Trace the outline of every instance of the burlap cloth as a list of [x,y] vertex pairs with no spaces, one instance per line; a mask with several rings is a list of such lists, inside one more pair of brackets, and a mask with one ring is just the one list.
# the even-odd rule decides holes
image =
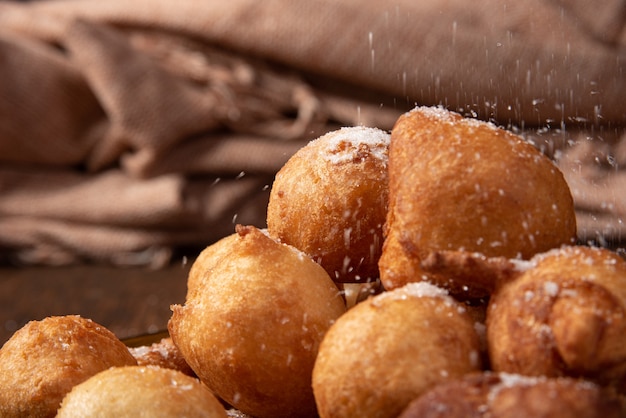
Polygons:
[[626,226],[626,197],[622,191],[626,150],[624,143],[626,34],[623,30],[626,2],[617,0],[589,1],[497,0],[374,1],[276,0],[175,0],[55,0],[23,3],[0,1],[0,259],[24,264],[60,264],[91,261],[128,265],[160,266],[168,262],[177,248],[204,246],[233,231],[235,222],[265,226],[265,208],[274,174],[295,151],[311,139],[340,126],[361,125],[390,129],[398,115],[418,104],[443,106],[517,130],[561,164],[577,202],[581,240],[619,241]]

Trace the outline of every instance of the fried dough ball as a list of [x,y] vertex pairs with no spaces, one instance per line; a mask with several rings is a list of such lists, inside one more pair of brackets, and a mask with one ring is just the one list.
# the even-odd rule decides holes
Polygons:
[[622,416],[622,402],[614,393],[590,382],[569,378],[530,377],[512,374],[487,372],[470,374],[438,385],[410,403],[398,418],[522,418],[531,417],[554,418],[618,418]]
[[566,376],[583,377],[601,384],[614,386],[619,392],[626,393],[626,262],[617,254],[609,250],[582,246],[568,246],[535,256],[519,277],[501,286],[491,297],[487,313],[487,341],[492,368],[497,371],[535,376]]
[[178,349],[175,345],[170,337],[166,337],[148,346],[129,347],[129,350],[136,360],[138,365],[143,366],[155,366],[177,370],[187,375],[195,377],[195,373],[191,369]]
[[13,334],[0,350],[0,417],[54,417],[62,399],[73,387],[99,372],[113,366],[135,365],[136,361],[127,348],[114,334],[104,327],[88,319],[73,315],[48,317],[40,321],[31,321]]
[[480,370],[480,342],[472,320],[462,305],[447,294],[444,289],[424,282],[407,284],[403,287],[371,297],[353,307],[335,322],[322,341],[314,369],[312,383],[320,417],[395,417],[415,398],[440,382],[472,372]]
[[[255,227],[238,226],[235,235],[217,243],[221,250],[215,252],[217,259],[206,256],[199,259],[193,269],[199,273],[193,289],[189,289],[184,307],[175,304],[168,326],[172,339],[196,374],[215,394],[241,412],[260,418],[269,417],[315,416],[315,404],[311,387],[311,375],[320,342],[330,325],[345,312],[346,306],[337,287],[321,266],[297,249],[277,242]],[[202,272],[204,265],[210,267]]]
[[99,373],[73,388],[63,400],[58,412],[57,418],[82,418],[86,417],[115,418],[136,417],[173,418],[183,417],[192,418],[227,418],[226,410],[217,398],[199,380],[172,369],[163,368],[156,366],[127,366],[125,367],[114,367]]
[[486,296],[489,292],[480,286],[460,286],[446,276],[425,272],[419,264],[433,251],[456,250],[481,253],[485,256],[528,259],[534,255],[565,244],[573,244],[576,237],[576,221],[572,196],[562,174],[553,162],[517,135],[488,123],[468,118],[442,108],[418,107],[399,117],[392,131],[389,152],[389,208],[385,228],[385,240],[379,264],[381,279],[385,288],[392,289],[414,281],[427,280],[447,288],[455,295],[469,298]]
[[378,262],[382,249],[382,231],[387,209],[387,170],[389,134],[376,128],[358,127],[347,127],[326,134],[306,145],[293,155],[277,174],[271,190],[267,213],[267,224],[270,235],[307,253],[326,270],[333,280],[340,282],[370,281],[378,278]]

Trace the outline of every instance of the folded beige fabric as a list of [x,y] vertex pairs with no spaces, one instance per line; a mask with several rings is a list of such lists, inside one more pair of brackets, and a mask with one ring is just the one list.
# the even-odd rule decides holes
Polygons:
[[[273,176],[291,154],[309,140],[337,127],[361,124],[390,130],[397,116],[417,104],[441,105],[521,131],[552,154],[582,133],[617,132],[626,121],[624,64],[626,39],[624,1],[616,0],[596,2],[523,0],[509,3],[493,0],[469,3],[458,0],[376,2],[364,0],[329,1],[321,0],[268,1],[140,0],[126,1],[52,0],[22,3],[7,1],[0,3],[0,258],[30,264],[90,261],[161,266],[178,246],[203,246],[233,231],[235,222],[264,226],[266,200]],[[580,208],[613,226],[622,213],[593,206],[599,201],[606,207],[606,193],[616,195],[617,182],[610,181]],[[583,236],[615,235],[616,227],[584,226]],[[575,174],[571,164],[587,164],[578,158],[564,168]],[[591,194],[573,191],[577,199]]]

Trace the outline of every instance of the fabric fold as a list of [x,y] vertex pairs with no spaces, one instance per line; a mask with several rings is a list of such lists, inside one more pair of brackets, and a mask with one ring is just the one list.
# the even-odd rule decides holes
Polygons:
[[558,163],[568,179],[579,214],[580,240],[622,241],[626,205],[622,198],[624,153],[626,110],[624,106],[626,46],[624,1],[603,0],[599,3],[529,0],[510,2],[483,0],[470,6],[463,0],[410,1],[326,0],[263,1],[131,0],[0,1],[0,259],[27,264],[59,264],[90,261],[162,266],[179,246],[203,246],[231,232],[238,221],[265,227],[265,210],[273,176],[294,152],[309,141],[339,127],[361,125],[391,130],[398,116],[416,105],[440,105],[468,116],[489,120],[523,135]]
[[[565,13],[561,3],[535,0],[507,3],[491,0],[477,2],[470,7],[462,0],[426,2],[399,0],[384,3],[360,0],[334,2],[326,0],[286,2],[271,0],[260,3],[249,0],[234,0],[226,3],[186,0],[177,2],[175,8],[168,0],[123,2],[119,0],[106,2],[59,0],[25,5],[21,10],[0,10],[0,23],[16,30],[49,39],[62,39],[63,26],[78,18],[109,23],[123,27],[138,27],[168,31],[197,38],[245,54],[265,57],[291,67],[331,77],[423,104],[445,104],[453,108],[471,110],[486,118],[540,124],[548,120],[579,118],[592,121],[600,115],[607,119],[625,121],[621,99],[614,91],[624,90],[625,82],[621,70],[625,52],[623,44],[606,44],[596,32],[591,33],[578,14]],[[615,15],[622,14],[620,2],[605,0],[594,9],[605,7]]]
[[96,171],[120,159],[120,151],[127,150],[138,153],[137,158],[145,161],[164,153],[186,137],[217,128],[220,114],[225,111],[220,108],[218,100],[210,93],[192,87],[183,80],[171,76],[152,60],[140,52],[132,49],[126,38],[103,26],[78,20],[70,25],[64,44],[68,49],[75,64],[83,69],[90,86],[97,96],[106,112],[110,125],[108,132],[98,143],[88,163],[89,170]]
[[121,265],[148,265],[152,267],[161,267],[170,261],[169,256],[179,247],[202,247],[233,232],[235,223],[262,225],[269,192],[268,185],[272,180],[271,176],[262,177],[216,178],[211,182],[187,180],[178,175],[159,176],[149,181],[131,179],[119,171],[109,170],[93,179],[58,173],[56,177],[44,172],[36,174],[9,173],[4,169],[0,174],[3,198],[0,202],[0,238],[1,260],[24,264],[58,264],[97,262]]

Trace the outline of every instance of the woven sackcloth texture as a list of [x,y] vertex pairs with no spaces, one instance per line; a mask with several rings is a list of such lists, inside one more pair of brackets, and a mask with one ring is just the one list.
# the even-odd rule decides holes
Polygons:
[[624,129],[625,122],[626,2],[619,0],[574,0],[468,1],[268,0],[209,0],[52,0],[24,2],[0,1],[0,260],[26,264],[60,264],[95,262],[158,267],[168,262],[176,248],[205,245],[234,231],[235,222],[264,226],[266,205],[273,177],[289,157],[308,141],[342,126],[365,125],[390,130],[398,115],[416,105],[439,105],[519,131],[562,166],[578,207],[580,240],[621,240],[626,217]]

